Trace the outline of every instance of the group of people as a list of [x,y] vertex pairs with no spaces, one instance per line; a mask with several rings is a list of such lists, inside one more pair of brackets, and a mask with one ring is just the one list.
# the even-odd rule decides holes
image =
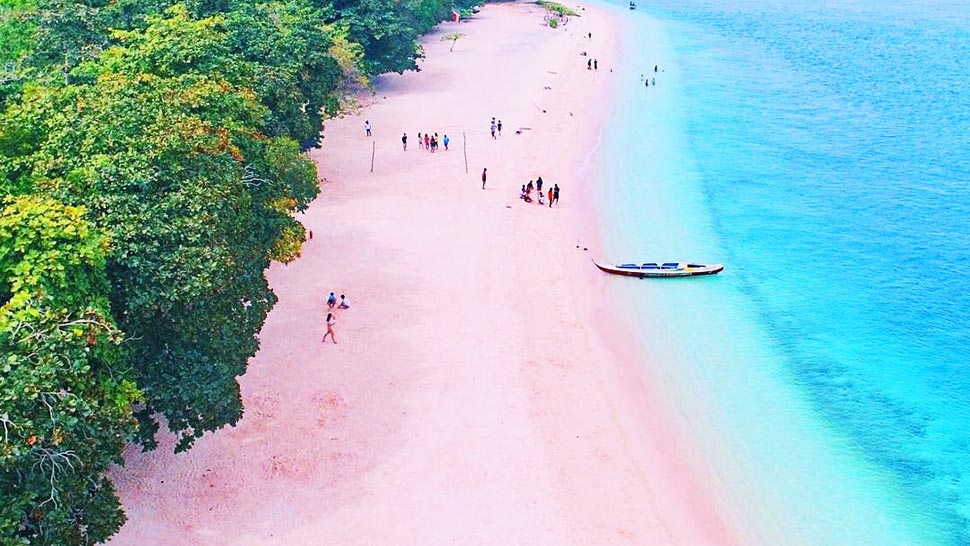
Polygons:
[[341,294],[338,301],[333,291],[329,295],[327,302],[328,308],[331,311],[327,313],[326,322],[326,332],[321,341],[325,342],[328,336],[331,337],[332,342],[336,344],[335,334],[334,329],[336,322],[335,316],[333,312],[335,308],[340,309],[350,309],[350,303],[344,294]]
[[[652,85],[656,86],[656,78],[647,78],[641,73],[640,80],[645,82],[645,87],[648,87]],[[658,73],[658,65],[654,65],[654,73]]]
[[545,205],[547,198],[550,209],[554,203],[558,204],[560,194],[560,190],[557,184],[547,189],[546,193],[543,192],[543,185],[544,183],[540,175],[534,182],[531,180],[521,188],[520,199],[531,204],[534,200],[532,196],[533,189],[537,191],[537,198],[535,199],[538,205]]
[[491,137],[493,140],[497,138],[497,136],[501,136],[502,126],[502,120],[497,120],[494,116],[491,119],[490,129]]
[[[419,148],[433,153],[439,149],[439,138],[438,133],[430,134],[426,132],[423,136],[420,132],[416,134]],[[443,145],[445,152],[449,149],[450,140],[446,133],[440,140],[440,144]],[[407,136],[405,132],[402,136],[402,144],[405,152],[407,149]]]

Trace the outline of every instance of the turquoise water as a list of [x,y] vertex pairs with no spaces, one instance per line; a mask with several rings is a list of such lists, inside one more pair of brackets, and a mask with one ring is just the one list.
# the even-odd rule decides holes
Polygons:
[[[646,376],[671,386],[668,401],[705,451],[703,471],[721,495],[724,518],[761,544],[970,545],[970,290],[965,286],[970,259],[970,7],[964,2],[929,1],[877,3],[841,0],[818,4],[778,0],[719,3],[697,0],[641,2],[637,12],[616,8],[625,21],[615,112],[599,151],[606,243],[600,254],[621,261],[697,260],[725,262],[727,271],[719,277],[668,282],[611,280],[605,290],[623,301],[647,353]],[[644,88],[639,74],[656,79],[657,86]]]

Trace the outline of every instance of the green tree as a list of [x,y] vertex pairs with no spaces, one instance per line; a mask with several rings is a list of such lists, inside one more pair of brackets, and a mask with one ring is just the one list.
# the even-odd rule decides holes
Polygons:
[[253,72],[250,82],[260,101],[270,111],[261,131],[270,136],[287,136],[299,142],[304,149],[319,146],[324,111],[335,112],[339,109],[339,89],[345,74],[341,66],[329,51],[334,45],[331,28],[321,24],[325,17],[322,11],[302,2],[289,1],[260,4],[248,4],[240,6],[226,15],[228,40],[232,53],[252,64]]
[[404,4],[391,0],[336,0],[333,5],[340,20],[348,26],[350,39],[360,44],[364,53],[363,62],[367,72],[373,74],[388,72],[402,72],[417,69],[416,61],[421,55],[415,28],[409,24],[412,19],[406,12]]
[[84,544],[105,540],[124,520],[112,484],[103,475],[112,463],[121,463],[121,449],[137,428],[131,409],[142,397],[119,358],[121,335],[108,316],[108,283],[105,273],[106,239],[96,233],[84,219],[84,209],[64,206],[43,196],[6,197],[0,216],[0,351],[0,497],[0,544]]
[[[128,360],[147,399],[138,416],[143,426],[141,440],[152,447],[156,411],[166,416],[170,429],[180,434],[180,451],[204,432],[238,421],[242,408],[236,379],[259,347],[256,336],[276,298],[262,276],[271,259],[290,260],[298,250],[304,230],[289,214],[305,207],[318,191],[314,167],[289,137],[267,137],[258,131],[268,114],[250,89],[238,87],[218,75],[194,74],[197,65],[208,71],[209,60],[157,31],[156,22],[143,33],[123,35],[125,45],[108,49],[99,61],[83,69],[98,75],[92,84],[27,89],[23,103],[9,110],[0,137],[0,150],[16,148],[16,155],[0,160],[8,191],[46,193],[66,203],[85,205],[94,224],[109,233],[113,242],[107,265],[113,317],[131,338]],[[218,44],[213,21],[197,21],[198,42]]]

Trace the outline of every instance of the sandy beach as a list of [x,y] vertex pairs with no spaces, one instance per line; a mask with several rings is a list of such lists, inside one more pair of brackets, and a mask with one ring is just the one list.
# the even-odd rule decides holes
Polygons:
[[[413,545],[732,544],[734,540],[681,452],[683,443],[649,395],[663,386],[645,384],[598,288],[604,281],[588,263],[596,240],[590,159],[601,136],[613,75],[615,24],[610,13],[588,7],[558,30],[543,26],[543,10],[534,4],[490,4],[467,23],[446,23],[426,40],[421,72],[383,76],[359,113],[326,123],[324,146],[311,155],[318,162],[323,192],[301,219],[313,235],[294,264],[274,264],[267,274],[280,300],[261,333],[262,348],[240,380],[247,412],[238,426],[206,435],[188,453],[173,455],[170,440],[148,455],[132,449],[115,477],[129,520],[112,545],[231,545],[298,544]],[[551,208],[518,200],[520,185],[539,176],[562,189],[560,204]],[[336,313],[337,344],[321,343],[329,292],[348,295],[353,307]],[[431,153],[418,148],[417,132],[450,136],[450,150]],[[492,116],[503,121],[502,135],[493,140],[488,132]],[[450,31],[465,34],[454,45],[439,38]],[[598,59],[598,71],[585,69],[589,57]],[[489,169],[486,190],[481,189],[481,169]],[[405,131],[410,139],[405,153],[400,140]],[[365,136],[364,120],[372,125],[373,137]]]

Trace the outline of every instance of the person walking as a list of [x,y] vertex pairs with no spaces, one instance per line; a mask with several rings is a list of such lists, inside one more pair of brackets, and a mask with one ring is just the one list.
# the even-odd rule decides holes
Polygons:
[[420,132],[418,133],[417,134],[417,139],[419,147],[419,149],[424,149],[424,146],[422,136]]
[[407,136],[405,132],[402,136],[402,139],[403,151],[407,152]]
[[553,203],[554,196],[554,192],[552,188],[548,188],[548,198],[549,208],[551,208]]
[[325,342],[328,335],[331,337],[333,343],[336,344],[334,328],[336,321],[334,316],[332,313],[328,313],[326,318],[326,322],[327,330],[321,341],[321,342]]
[[493,117],[491,121],[490,130],[492,140],[496,139],[496,132],[497,128],[496,119]]
[[367,138],[372,136],[371,127],[369,120],[366,120],[364,125]]
[[443,136],[443,142],[444,148],[447,152],[448,150],[450,139],[446,134],[444,135]]
[[502,121],[500,120],[498,120],[497,124],[498,136],[501,136],[502,130]]
[[330,292],[330,294],[327,301],[328,307],[329,309],[333,309],[336,303],[336,297],[334,293],[335,292]]
[[428,133],[425,133],[424,138],[424,143],[426,152],[427,151],[431,151],[430,144],[430,137]]
[[555,203],[558,205],[558,203],[560,195],[560,190],[557,184],[554,184],[553,193]]
[[484,191],[486,184],[487,174],[487,168],[483,168],[483,171],[481,176],[482,184],[482,188]]

